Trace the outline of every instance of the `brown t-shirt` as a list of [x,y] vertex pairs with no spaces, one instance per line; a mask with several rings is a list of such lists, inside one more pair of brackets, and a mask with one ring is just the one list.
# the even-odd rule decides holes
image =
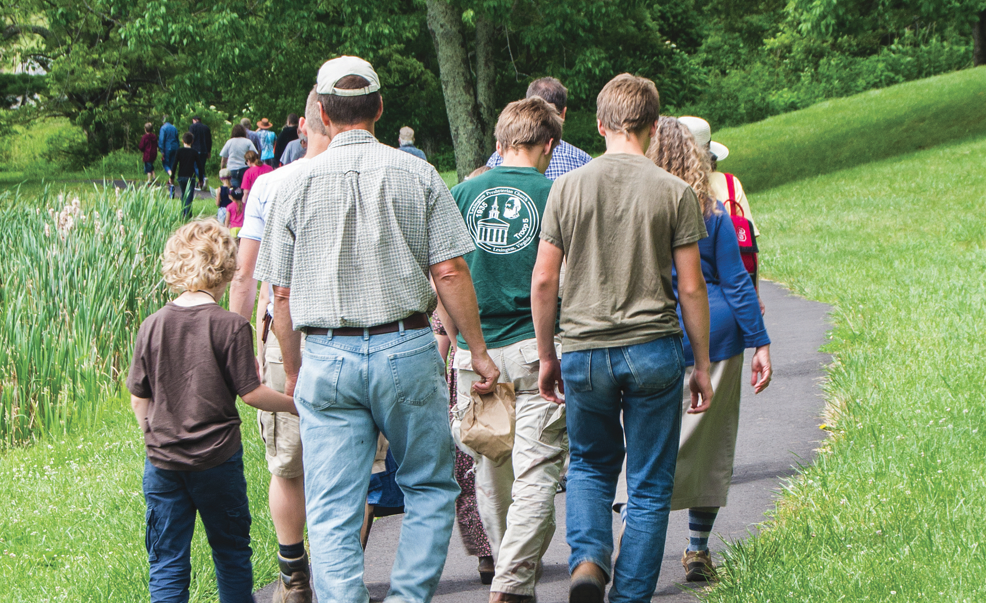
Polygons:
[[241,446],[240,419],[235,403],[236,396],[247,394],[260,386],[253,351],[253,333],[247,320],[212,303],[189,307],[169,304],[147,318],[139,329],[127,386],[134,396],[150,399],[146,424],[142,426],[148,458],[154,466],[165,470],[198,471],[214,467],[228,460]]
[[550,192],[543,218],[541,239],[562,249],[567,263],[563,288],[560,322],[563,352],[641,344],[665,336],[681,334],[672,284],[673,248],[694,243],[707,236],[700,204],[689,184],[658,167],[647,157],[627,153],[601,156],[556,180]]

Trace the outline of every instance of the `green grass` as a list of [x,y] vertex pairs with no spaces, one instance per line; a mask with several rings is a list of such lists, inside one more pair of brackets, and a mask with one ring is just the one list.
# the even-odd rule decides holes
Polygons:
[[[53,601],[135,603],[148,600],[148,562],[144,542],[145,506],[141,485],[144,460],[143,440],[127,401],[115,397],[106,403],[112,410],[102,426],[85,433],[7,450],[0,458],[0,501],[0,578],[7,600],[44,602]],[[267,473],[263,444],[255,430],[255,410],[241,404],[244,459],[253,524],[251,530],[255,583],[258,587],[276,579],[276,539],[267,506]],[[199,521],[193,543],[191,601],[200,603],[218,600],[210,550]]]
[[[736,173],[748,191],[761,191],[786,183],[928,148],[941,144],[986,134],[986,68],[977,68],[875,90],[846,98],[823,102],[803,110],[778,116],[750,125],[715,132],[714,138],[730,148],[730,156],[719,165],[721,170]],[[961,168],[970,169],[982,165],[981,159],[974,158]]]
[[986,173],[981,168],[986,149],[986,136],[779,187],[752,198],[763,233],[761,253],[766,274],[804,296],[834,305],[834,329],[828,349],[837,357],[824,388],[832,410],[833,437],[826,441],[815,463],[789,485],[767,530],[731,551],[723,581],[707,602],[850,601],[986,601],[986,525],[982,520],[986,488],[982,460],[986,455],[983,382],[986,371],[986,221],[982,218]]

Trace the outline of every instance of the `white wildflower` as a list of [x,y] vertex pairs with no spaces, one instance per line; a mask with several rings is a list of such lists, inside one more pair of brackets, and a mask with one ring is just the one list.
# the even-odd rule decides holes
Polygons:
[[122,222],[124,218],[124,213],[122,209],[118,209],[117,212],[117,217],[120,222]]

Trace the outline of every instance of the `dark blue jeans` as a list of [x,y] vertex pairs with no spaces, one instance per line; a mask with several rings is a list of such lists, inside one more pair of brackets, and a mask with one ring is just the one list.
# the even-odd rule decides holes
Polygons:
[[192,209],[192,203],[194,199],[195,183],[195,178],[185,178],[179,177],[178,182],[180,193],[180,197],[182,201],[182,211],[183,217],[187,219],[191,217]]
[[585,562],[593,562],[609,574],[613,550],[612,509],[617,483],[625,455],[627,462],[628,505],[626,527],[613,574],[613,585],[608,598],[611,603],[650,601],[656,585],[663,556],[679,441],[684,361],[680,338],[675,336],[631,346],[567,352],[561,356],[571,460],[568,476],[567,511],[567,539],[571,549],[570,570]]
[[150,598],[152,603],[187,603],[189,597],[191,544],[197,511],[201,518],[212,550],[218,584],[219,600],[223,603],[252,603],[253,576],[252,572],[250,538],[251,517],[248,504],[241,449],[228,460],[216,467],[201,472],[160,470],[145,459],[143,487],[147,508],[146,547],[149,555],[150,571]]

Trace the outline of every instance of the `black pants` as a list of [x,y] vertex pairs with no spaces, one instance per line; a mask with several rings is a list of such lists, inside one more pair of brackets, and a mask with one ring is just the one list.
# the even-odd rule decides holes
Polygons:
[[200,187],[203,185],[206,174],[206,162],[208,157],[205,153],[199,152],[197,156],[196,165],[196,171]]
[[188,178],[178,177],[178,183],[180,191],[180,197],[182,201],[182,212],[185,219],[191,218],[192,208],[192,203],[194,198],[195,180],[193,177]]

